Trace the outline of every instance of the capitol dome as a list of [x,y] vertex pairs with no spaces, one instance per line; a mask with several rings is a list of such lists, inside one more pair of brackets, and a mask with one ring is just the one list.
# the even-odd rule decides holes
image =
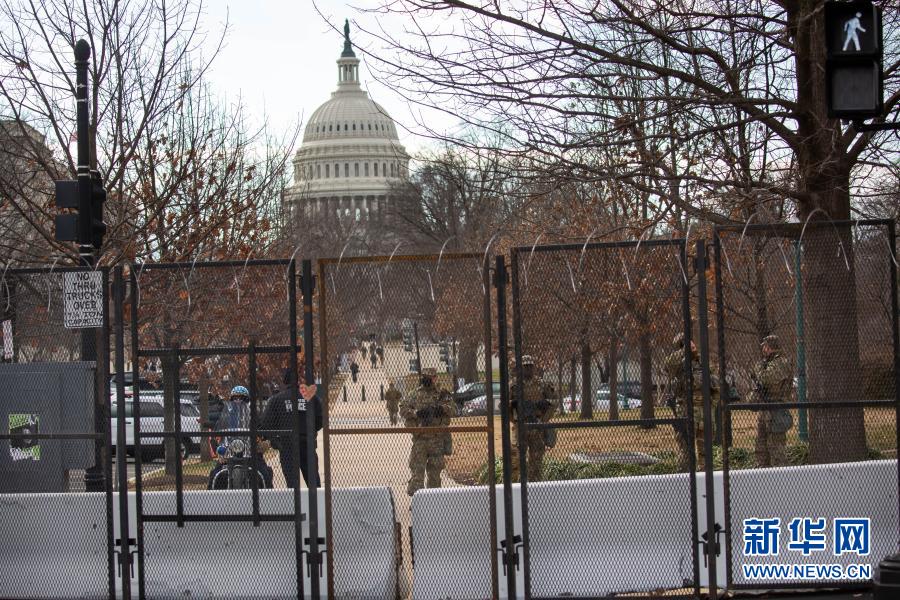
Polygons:
[[345,22],[344,49],[338,61],[338,86],[329,99],[313,112],[305,127],[302,144],[293,159],[294,171],[293,183],[285,192],[286,209],[294,224],[307,220],[321,221],[329,219],[382,220],[391,188],[407,177],[409,157],[399,140],[394,122],[384,109],[361,88],[358,75],[359,59],[355,56],[349,36],[349,23]]

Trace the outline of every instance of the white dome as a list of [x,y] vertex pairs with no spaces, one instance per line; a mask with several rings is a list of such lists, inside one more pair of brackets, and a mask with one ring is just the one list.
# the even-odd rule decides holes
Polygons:
[[399,140],[395,124],[387,113],[360,85],[358,74],[359,61],[354,54],[349,38],[349,25],[345,24],[345,48],[338,61],[338,86],[329,99],[313,112],[304,129],[303,141],[293,160],[294,170],[293,185],[286,190],[284,201],[293,220],[302,215],[309,219],[351,216],[356,219],[381,218],[391,190],[407,176],[409,157]]
[[325,140],[342,140],[350,138],[370,138],[398,141],[398,136],[394,122],[381,106],[369,98],[367,92],[360,90],[356,92],[342,90],[333,93],[332,98],[320,106],[311,116],[305,127],[303,143]]

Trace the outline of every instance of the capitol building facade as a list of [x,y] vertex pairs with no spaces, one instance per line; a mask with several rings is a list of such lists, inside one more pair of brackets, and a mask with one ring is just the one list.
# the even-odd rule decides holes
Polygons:
[[309,223],[324,224],[330,220],[380,223],[387,215],[387,205],[391,189],[408,177],[409,156],[399,140],[394,122],[384,109],[370,98],[361,87],[359,77],[359,60],[353,51],[349,36],[349,24],[345,22],[345,36],[343,52],[338,60],[338,86],[329,100],[316,109],[305,126],[302,144],[293,160],[294,172],[293,183],[284,193],[284,213],[293,226]]

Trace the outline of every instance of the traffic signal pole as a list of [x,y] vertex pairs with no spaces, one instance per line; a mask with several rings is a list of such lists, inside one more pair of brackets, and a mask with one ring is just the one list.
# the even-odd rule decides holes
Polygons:
[[[95,264],[94,248],[91,242],[92,237],[93,187],[90,165],[89,110],[88,89],[88,71],[91,48],[87,41],[81,39],[75,43],[76,91],[77,171],[78,217],[77,232],[80,263],[84,266],[92,268]],[[109,426],[108,422],[104,423],[106,412],[105,382],[101,380],[101,373],[105,373],[106,367],[101,367],[98,361],[97,344],[98,330],[93,328],[81,329],[81,361],[95,362],[95,391],[94,418],[97,431]],[[97,492],[105,490],[104,457],[105,448],[103,440],[96,440],[94,444],[94,464],[85,470],[85,490],[89,492]],[[105,299],[107,290],[103,290]]]
[[[78,238],[79,254],[82,264],[86,266],[94,266],[94,251],[91,243],[92,233],[92,184],[90,168],[89,116],[88,93],[88,68],[91,51],[88,43],[82,39],[75,44],[76,94],[77,158],[78,210]],[[85,346],[83,342],[83,359],[90,360],[84,356]]]

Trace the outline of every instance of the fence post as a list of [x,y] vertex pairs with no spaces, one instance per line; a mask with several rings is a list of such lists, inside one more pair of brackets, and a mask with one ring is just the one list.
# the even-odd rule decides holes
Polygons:
[[[114,272],[113,293],[115,329],[115,354],[117,418],[117,438],[118,450],[117,454],[120,533],[119,561],[122,572],[122,598],[130,599],[130,587],[131,557],[129,540],[128,487],[127,460],[125,460],[126,436],[125,368],[124,347],[124,305],[125,299],[123,273],[123,266],[117,265]],[[139,380],[134,378],[133,389],[139,388]],[[139,537],[139,532],[135,532],[135,538]],[[137,357],[132,359],[137,365]],[[140,477],[139,470],[136,475]],[[133,314],[132,319],[137,317]]]
[[[319,569],[322,559],[318,544],[326,540],[320,540],[318,528],[318,462],[316,452],[316,441],[315,406],[314,402],[307,406],[306,418],[307,468],[308,478],[309,546],[310,566],[309,570],[311,599],[316,599],[320,597]],[[313,283],[311,260],[302,260],[301,287],[303,311],[304,378],[306,385],[312,385],[314,382]]]
[[366,402],[366,389],[364,383],[361,387],[362,390],[361,395],[361,400],[362,402]]
[[[805,336],[804,319],[804,300],[802,286],[802,248],[800,240],[795,240],[794,244],[795,250],[795,270],[796,274],[795,285],[796,322],[797,352],[796,357],[797,379],[797,402],[806,402]],[[800,441],[808,442],[808,420],[806,408],[799,408],[798,413],[798,436]]]
[[[507,598],[516,598],[516,569],[518,561],[515,550],[513,515],[512,479],[512,452],[509,407],[509,388],[506,288],[508,278],[503,256],[497,256],[494,284],[496,288],[497,302],[499,371],[501,384],[500,390],[501,432],[502,452],[505,539],[502,546],[504,569],[507,580]],[[489,359],[485,369],[490,367]]]
[[706,245],[704,239],[696,241],[696,271],[698,278],[698,309],[700,361],[702,374],[703,420],[707,425],[704,430],[706,512],[706,539],[709,597],[713,598],[717,597],[717,543],[715,513],[713,449],[713,430],[708,425],[712,423],[711,390],[708,321],[707,290],[706,272],[707,266]]

